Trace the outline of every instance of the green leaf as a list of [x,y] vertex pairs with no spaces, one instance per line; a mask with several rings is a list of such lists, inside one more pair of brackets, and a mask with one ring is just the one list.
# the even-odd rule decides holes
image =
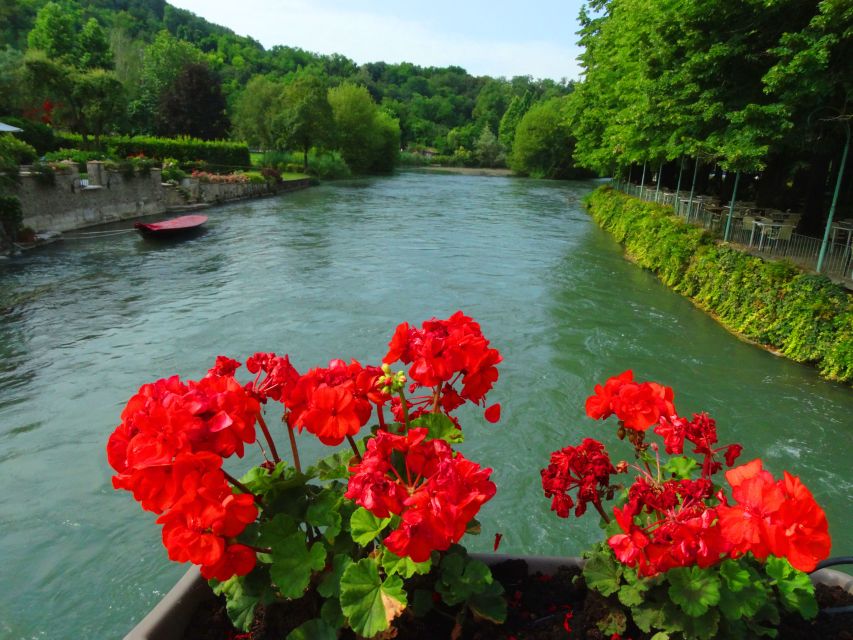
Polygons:
[[805,619],[813,619],[817,614],[818,608],[814,593],[814,587],[808,575],[792,567],[786,559],[769,556],[765,566],[766,573],[774,579],[783,605],[787,610],[798,613]]
[[348,467],[353,455],[353,451],[344,450],[325,457],[317,461],[306,473],[310,475],[316,475],[319,479],[324,481],[333,480],[347,480],[350,475]]
[[[719,566],[720,575],[728,589],[733,592],[738,592],[750,585],[753,579],[748,570],[738,562],[730,559],[725,559]],[[753,576],[757,578],[760,576]]]
[[304,623],[292,631],[286,636],[286,640],[337,640],[337,630],[329,625],[324,619],[313,619]]
[[583,570],[583,575],[586,582],[587,586],[594,589],[603,595],[608,596],[619,590],[620,586],[620,579],[622,575],[622,570],[611,554],[602,551],[594,553],[587,561]]
[[610,636],[614,634],[620,634],[624,633],[627,627],[627,618],[625,612],[620,609],[611,608],[595,623],[599,630],[603,632],[606,636]]
[[666,465],[663,466],[663,470],[668,473],[679,479],[690,479],[692,471],[698,467],[698,463],[694,459],[683,456],[678,456],[676,457],[670,458]]
[[391,518],[379,518],[363,507],[359,507],[352,515],[350,521],[351,534],[354,541],[360,545],[365,546],[374,541],[391,521]]
[[507,604],[502,585],[497,582],[491,582],[482,592],[472,595],[468,601],[469,606],[476,616],[483,618],[497,624],[501,624],[506,620],[507,612]]
[[235,627],[243,631],[248,631],[253,621],[255,608],[260,603],[269,603],[273,598],[269,584],[268,573],[264,570],[256,569],[246,576],[235,576],[224,582],[209,581],[214,594],[226,596],[226,610],[230,619]]
[[384,581],[380,578],[378,563],[373,559],[368,558],[351,565],[344,572],[341,579],[341,607],[355,633],[368,638],[388,628],[390,622],[404,610],[407,602],[402,581],[399,576],[389,576]]
[[261,525],[258,540],[258,544],[264,547],[275,548],[283,540],[289,536],[300,531],[296,521],[290,516],[283,514],[277,514],[274,518],[266,522]]
[[439,579],[436,584],[436,589],[441,595],[445,603],[451,606],[467,601],[472,595],[485,592],[488,587],[494,580],[490,568],[479,560],[474,560],[461,553],[449,553],[441,560]]
[[326,488],[313,498],[307,511],[306,520],[310,525],[323,528],[323,536],[331,542],[341,530],[342,520],[340,509],[343,499],[342,491],[331,488]]
[[340,601],[336,598],[330,598],[325,601],[321,607],[320,614],[322,619],[330,626],[335,629],[339,629],[343,627],[346,621],[340,606]]
[[431,560],[419,563],[415,562],[408,557],[400,557],[386,549],[382,555],[382,566],[387,575],[392,575],[397,574],[406,580],[416,574],[425,574],[429,572],[432,565]]
[[338,554],[334,556],[331,571],[327,572],[318,585],[317,590],[319,594],[325,598],[338,598],[340,594],[340,579],[343,573],[354,562],[347,554]]
[[649,639],[652,640],[670,640],[670,635],[662,631],[656,633]]
[[427,428],[429,439],[441,439],[451,444],[456,444],[464,441],[464,436],[461,430],[445,415],[441,413],[427,413],[410,422],[410,427]]
[[309,549],[306,542],[304,533],[298,532],[284,538],[273,548],[272,561],[270,568],[270,574],[273,582],[285,598],[297,598],[302,596],[310,582],[312,573],[323,569],[326,563],[326,550],[322,543],[318,542],[313,544]]
[[631,612],[634,623],[644,632],[649,633],[654,628],[661,628],[664,623],[664,614],[662,608],[652,603],[647,604],[632,608]]
[[[257,495],[263,495],[273,486],[281,480],[286,477],[288,469],[287,462],[281,461],[271,470],[258,466],[251,468],[239,481]],[[291,469],[291,473],[295,471]]]
[[636,582],[634,583],[624,584],[619,587],[617,594],[619,601],[624,605],[628,607],[634,607],[642,604],[645,598],[643,593],[647,590],[641,582]]
[[679,606],[688,616],[699,617],[706,613],[710,607],[718,604],[720,599],[720,584],[719,577],[712,571],[693,566],[688,568],[675,568],[667,572],[667,578],[670,582],[668,593],[673,602]]

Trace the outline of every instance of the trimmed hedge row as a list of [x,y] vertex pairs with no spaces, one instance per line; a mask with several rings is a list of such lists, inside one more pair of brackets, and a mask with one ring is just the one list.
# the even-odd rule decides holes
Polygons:
[[655,272],[662,281],[717,317],[726,327],[748,338],[773,348],[795,361],[814,364],[823,376],[829,379],[853,383],[853,303],[848,292],[825,277],[805,273],[790,263],[764,260],[718,242],[702,229],[687,224],[663,206],[642,201],[604,186],[589,195],[584,203],[596,222],[615,237],[638,264]]
[[[102,144],[111,154],[122,158],[141,153],[148,157],[160,159],[173,158],[183,163],[201,160],[207,163],[211,169],[219,171],[250,168],[251,164],[248,146],[244,143],[221,141],[204,141],[188,137],[170,138],[160,138],[148,136],[105,136],[100,139]],[[56,133],[57,144],[63,147],[82,148],[82,135],[69,133]]]

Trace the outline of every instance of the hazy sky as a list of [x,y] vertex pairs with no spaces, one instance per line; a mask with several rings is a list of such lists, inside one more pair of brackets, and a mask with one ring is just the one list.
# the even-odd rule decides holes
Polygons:
[[582,0],[548,0],[535,2],[468,0],[395,1],[387,0],[362,0],[358,2],[341,0],[168,0],[175,6],[187,9],[211,21],[258,40],[267,48],[277,44],[300,47],[317,53],[340,53],[360,63],[383,60],[387,62],[411,62],[425,66],[459,65],[474,75],[506,76],[523,75],[559,80],[564,77],[573,79],[578,77],[576,38],[577,18]]

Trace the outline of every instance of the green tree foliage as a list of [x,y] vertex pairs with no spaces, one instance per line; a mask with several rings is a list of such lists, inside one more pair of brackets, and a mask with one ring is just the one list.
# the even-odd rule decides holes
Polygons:
[[79,60],[79,66],[83,68],[95,68],[108,69],[113,67],[113,59],[108,40],[104,30],[95,18],[90,18],[83,27],[78,40]]
[[399,152],[400,126],[393,117],[381,111],[366,88],[350,83],[345,83],[328,91],[328,100],[332,109],[337,137],[337,146],[349,166],[357,173],[390,170],[395,164]]
[[276,139],[274,126],[277,113],[283,103],[283,84],[272,79],[268,76],[257,75],[250,80],[236,102],[233,120],[238,135],[252,146],[266,150],[276,149]]
[[474,150],[477,159],[482,167],[495,167],[504,163],[504,151],[502,146],[488,125],[483,128],[481,135],[477,140]]
[[145,49],[138,97],[130,105],[130,113],[134,128],[149,134],[154,131],[157,120],[158,107],[166,90],[173,85],[177,77],[188,64],[200,64],[205,61],[204,54],[192,44],[175,38],[165,31],[160,31],[152,43]]
[[327,99],[326,86],[320,78],[310,74],[302,74],[284,88],[281,101],[282,105],[275,118],[273,129],[280,148],[301,150],[303,154],[303,170],[307,169],[308,159],[308,151],[313,147],[324,147],[331,144],[334,124],[331,107]]
[[506,110],[501,118],[498,131],[499,142],[507,149],[511,151],[514,141],[516,130],[519,123],[524,115],[529,109],[533,102],[533,94],[527,89],[522,96],[513,96]]
[[22,102],[23,98],[20,88],[22,82],[23,54],[19,51],[8,46],[0,50],[0,113],[11,113],[18,112],[23,106]]
[[552,98],[544,102],[533,106],[523,117],[517,128],[512,154],[510,160],[510,166],[517,174],[551,178],[569,178],[575,175],[571,155],[574,142],[567,116],[567,102],[569,98]]
[[55,2],[48,2],[39,11],[36,17],[34,25],[27,38],[29,47],[43,51],[51,58],[73,64],[79,50],[76,35],[76,12],[71,11],[72,7],[68,6],[62,6]]
[[222,139],[226,138],[230,127],[230,122],[226,113],[226,104],[218,76],[204,63],[187,63],[170,85],[162,92],[158,107],[156,128],[158,134],[167,136],[186,135],[204,140]]

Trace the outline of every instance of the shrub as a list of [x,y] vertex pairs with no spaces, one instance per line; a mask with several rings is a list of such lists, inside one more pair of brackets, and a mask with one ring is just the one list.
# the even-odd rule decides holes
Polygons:
[[[161,138],[150,136],[104,136],[101,141],[110,149],[111,156],[126,157],[143,153],[146,157],[158,159],[173,158],[184,164],[202,160],[208,164],[210,169],[219,172],[225,172],[243,168],[249,168],[251,164],[248,146],[244,143],[221,141],[204,141],[187,137],[169,138]],[[62,143],[71,146],[81,146],[82,136],[64,133],[58,137]]]
[[80,172],[86,172],[87,168],[87,162],[93,160],[108,160],[107,155],[99,151],[92,151],[77,149],[60,148],[59,150],[47,153],[43,159],[49,162],[59,162],[68,160],[76,164]]
[[664,283],[686,296],[711,313],[726,327],[748,338],[773,348],[795,361],[815,364],[823,376],[835,380],[853,382],[853,304],[848,293],[825,277],[806,273],[789,263],[766,261],[728,246],[718,244],[704,231],[685,223],[667,208],[618,193],[608,187],[601,187],[588,197],[587,206],[594,219],[615,237],[638,264],[655,272]]
[[186,177],[187,173],[181,169],[177,160],[173,158],[168,158],[163,161],[161,178],[163,182],[171,182],[178,183]]
[[31,172],[37,183],[46,186],[50,186],[54,185],[56,180],[54,167],[50,163],[40,161],[32,164]]
[[42,155],[57,148],[54,131],[51,127],[45,124],[10,116],[1,116],[0,121],[5,123],[22,129],[22,131],[13,133],[15,137],[30,145],[35,149],[37,154]]
[[30,145],[10,135],[0,134],[0,154],[14,160],[16,164],[28,164],[34,161],[38,157],[35,149]]

